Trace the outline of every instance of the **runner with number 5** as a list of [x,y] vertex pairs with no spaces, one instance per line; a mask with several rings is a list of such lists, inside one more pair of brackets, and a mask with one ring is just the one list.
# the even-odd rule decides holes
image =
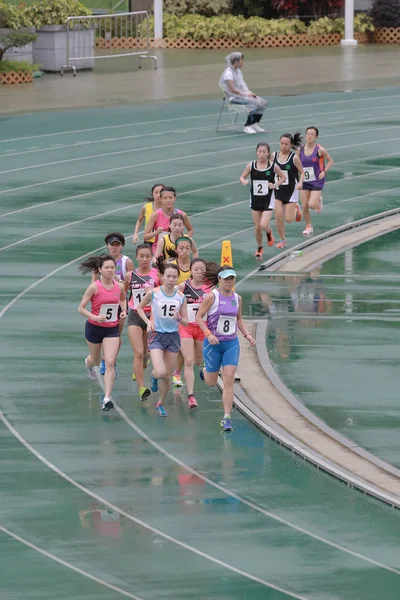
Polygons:
[[310,209],[315,210],[319,214],[323,208],[322,192],[325,182],[326,174],[335,162],[325,148],[316,143],[319,133],[318,128],[311,126],[306,129],[306,144],[301,146],[299,152],[299,156],[304,172],[304,181],[300,196],[303,212],[303,216],[306,226],[303,235],[308,236],[312,235],[314,231],[311,219]]
[[[144,370],[147,366],[148,360],[148,343],[147,326],[145,322],[137,313],[137,308],[147,291],[159,285],[158,276],[158,271],[152,265],[152,252],[150,244],[144,243],[137,246],[136,251],[136,258],[138,265],[137,269],[131,272],[127,273],[124,282],[125,290],[129,295],[128,308],[129,306],[128,323],[128,335],[134,354],[132,379],[138,383],[140,400],[143,401],[149,396],[151,392],[144,384]],[[148,305],[144,310],[147,316],[150,317],[151,310]]]
[[[230,267],[219,267],[218,270],[210,268],[206,270],[206,279],[212,284],[218,284],[218,289],[214,289],[202,302],[196,316],[197,323],[205,335],[203,354],[205,363],[204,378],[207,385],[212,386],[216,385],[220,369],[222,368],[223,391],[222,398],[224,409],[224,416],[220,423],[223,431],[231,431],[231,411],[233,406],[235,373],[239,361],[240,349],[237,332],[238,328],[251,345],[255,345],[255,341],[250,333],[246,329],[242,316],[242,299],[234,290],[236,278],[236,272]],[[207,313],[207,323],[203,320]]]
[[[98,279],[91,283],[85,292],[78,308],[78,312],[87,318],[85,329],[85,335],[89,349],[89,354],[85,360],[88,378],[96,381],[96,374],[93,367],[100,363],[102,348],[106,367],[104,378],[105,392],[101,410],[107,411],[113,408],[111,396],[115,375],[114,366],[119,348],[120,335],[118,321],[118,312],[120,308],[120,319],[126,319],[125,300],[125,290],[123,284],[114,280],[116,269],[116,261],[110,256],[106,254],[97,257],[91,257],[80,264],[80,271],[84,274],[97,270],[101,276],[101,280]],[[87,310],[86,306],[91,301],[91,311]]]
[[[155,379],[159,390],[159,398],[156,409],[160,416],[166,417],[167,413],[164,407],[164,402],[170,387],[170,379],[175,368],[178,354],[180,350],[180,337],[178,331],[179,323],[188,326],[186,298],[176,287],[180,270],[177,265],[166,263],[158,258],[157,265],[163,281],[161,286],[147,292],[137,307],[138,316],[146,323],[149,333],[149,348],[153,367],[152,380],[152,390],[155,390]],[[146,315],[145,308],[151,305],[152,317],[151,322]]]
[[250,206],[255,229],[255,236],[257,244],[257,249],[254,255],[257,259],[261,260],[263,256],[263,231],[266,232],[268,246],[273,246],[275,241],[270,223],[274,206],[272,190],[277,189],[279,185],[285,182],[285,177],[278,165],[270,161],[271,152],[269,144],[262,142],[257,145],[256,150],[257,160],[248,164],[240,177],[240,182],[246,186],[249,182],[247,178],[250,174],[251,185],[250,194]]

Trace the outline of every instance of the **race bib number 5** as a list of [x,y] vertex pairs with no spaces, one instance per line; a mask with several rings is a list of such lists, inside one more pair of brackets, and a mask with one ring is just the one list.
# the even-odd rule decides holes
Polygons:
[[315,171],[314,172],[314,167],[303,167],[304,173],[304,180],[307,182],[312,182],[316,180]]
[[216,332],[221,335],[226,336],[233,335],[236,331],[236,325],[237,321],[236,317],[225,316],[221,315],[218,320]]
[[107,323],[108,322],[112,322],[117,321],[118,317],[118,304],[103,304],[100,308],[100,316],[104,316]]

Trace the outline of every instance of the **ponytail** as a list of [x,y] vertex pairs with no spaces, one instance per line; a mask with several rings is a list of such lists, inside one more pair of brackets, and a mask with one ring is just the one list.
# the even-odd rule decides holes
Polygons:
[[179,275],[180,271],[178,265],[174,263],[169,262],[165,262],[162,256],[157,257],[157,258],[155,262],[155,266],[158,271],[159,271],[160,275],[164,275],[165,272],[167,268],[171,268],[176,269],[179,277]]
[[113,257],[107,254],[101,254],[103,255],[90,257],[81,263],[79,267],[80,272],[84,275],[90,272],[97,273],[104,263],[110,260],[112,260],[116,266],[116,262]]

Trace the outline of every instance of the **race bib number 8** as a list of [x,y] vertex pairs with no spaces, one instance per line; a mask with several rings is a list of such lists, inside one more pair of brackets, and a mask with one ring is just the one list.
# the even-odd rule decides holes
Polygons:
[[100,308],[100,316],[104,316],[107,323],[108,322],[112,322],[117,321],[118,315],[118,304],[103,304]]
[[303,167],[304,173],[304,181],[308,182],[312,182],[316,180],[315,171],[314,172],[314,167]]
[[268,195],[269,191],[268,185],[268,181],[257,181],[253,180],[253,195],[256,196],[264,196]]
[[137,288],[139,289],[132,290],[132,294],[133,304],[135,308],[137,308],[139,304],[143,299],[145,295],[148,290],[145,288]]
[[236,327],[237,319],[236,317],[226,316],[221,315],[218,320],[216,332],[221,335],[226,336],[233,335],[236,331]]
[[[188,304],[187,307],[188,315],[188,319],[189,323],[196,323],[196,316],[199,309],[200,304]],[[204,315],[203,318],[204,322],[207,318],[207,315]]]
[[159,318],[163,319],[166,318],[173,318],[175,313],[179,307],[178,303],[173,301],[163,301],[159,306]]

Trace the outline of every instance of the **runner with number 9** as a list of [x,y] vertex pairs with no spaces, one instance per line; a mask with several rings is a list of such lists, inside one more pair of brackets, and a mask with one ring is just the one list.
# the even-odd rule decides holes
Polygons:
[[[91,257],[80,264],[80,271],[84,274],[95,271],[101,275],[101,280],[97,279],[91,283],[85,292],[78,308],[78,312],[87,318],[85,329],[85,335],[89,349],[89,354],[85,360],[88,378],[96,381],[96,374],[93,367],[100,363],[102,349],[106,367],[104,378],[105,392],[101,410],[107,411],[113,408],[111,396],[115,375],[114,366],[119,348],[120,334],[118,322],[118,311],[120,307],[120,319],[126,319],[126,302],[125,289],[123,284],[114,280],[116,269],[116,261],[109,255],[105,254],[98,257]],[[86,306],[91,301],[91,311],[87,310]]]
[[[239,361],[240,349],[237,333],[239,329],[252,346],[256,342],[246,329],[241,313],[242,299],[234,290],[236,274],[232,267],[221,267],[217,269],[206,270],[206,279],[212,284],[218,283],[218,289],[214,289],[203,301],[196,316],[197,323],[205,335],[203,350],[205,365],[204,378],[207,385],[212,386],[216,385],[219,373],[222,366],[223,393],[222,398],[224,409],[224,416],[220,423],[223,431],[231,431],[231,412],[233,404],[235,371]],[[207,313],[207,323],[202,319]]]

